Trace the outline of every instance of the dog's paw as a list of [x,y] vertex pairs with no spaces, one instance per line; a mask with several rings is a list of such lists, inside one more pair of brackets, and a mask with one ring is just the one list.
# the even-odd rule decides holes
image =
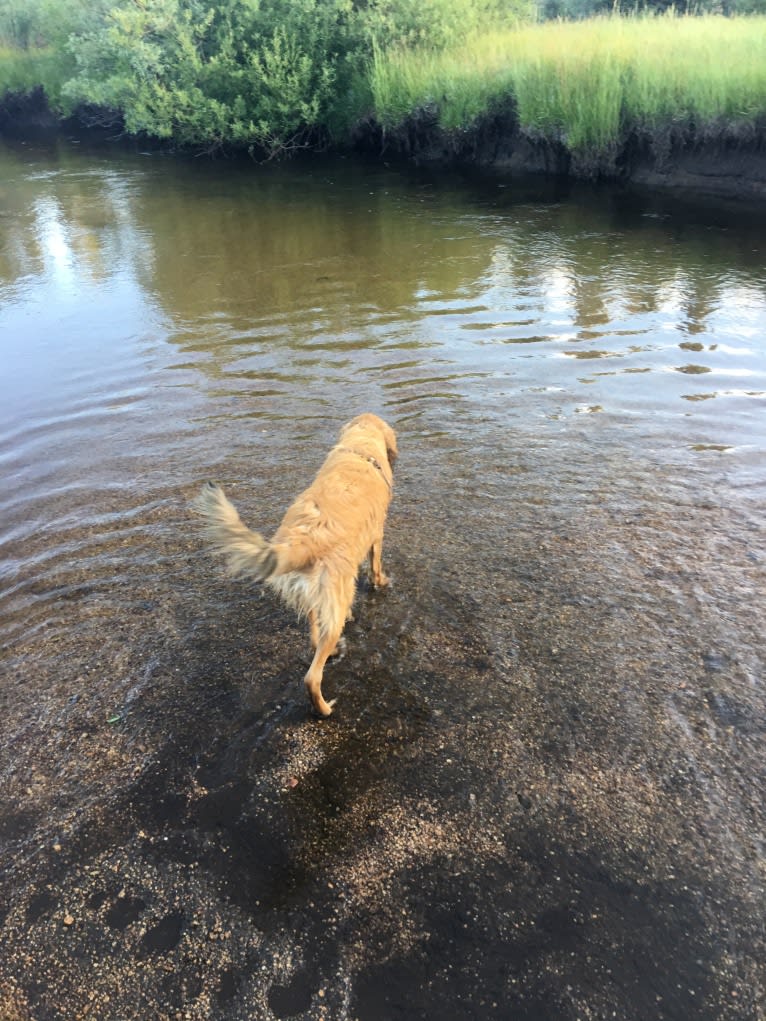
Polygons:
[[321,718],[326,718],[330,716],[337,701],[337,699],[332,699],[328,701],[322,700],[322,705],[314,705],[315,713]]

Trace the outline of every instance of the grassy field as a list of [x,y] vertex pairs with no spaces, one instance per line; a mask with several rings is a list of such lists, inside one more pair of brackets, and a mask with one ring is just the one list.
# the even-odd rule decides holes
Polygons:
[[654,131],[670,122],[707,126],[751,124],[766,114],[766,17],[726,18],[714,15],[699,17],[606,17],[577,22],[552,22],[477,35],[459,47],[439,53],[411,50],[376,51],[370,76],[376,119],[390,130],[421,109],[433,110],[446,131],[468,128],[478,117],[513,101],[523,132],[563,142],[573,153],[605,155],[631,126]]

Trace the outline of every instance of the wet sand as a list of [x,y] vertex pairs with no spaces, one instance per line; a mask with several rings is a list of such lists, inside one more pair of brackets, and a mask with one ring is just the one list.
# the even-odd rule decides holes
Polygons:
[[[93,512],[113,513],[113,534],[101,533],[100,559],[119,563],[122,584],[114,586],[74,558],[38,615],[33,590],[4,656],[0,904],[0,1015],[4,1021],[202,1019],[582,1019],[756,1021],[765,1017],[764,750],[764,525],[758,491],[731,485],[723,456],[709,451],[685,470],[606,442],[595,455],[593,432],[572,433],[565,447],[489,423],[476,414],[439,434],[400,422],[401,457],[385,552],[394,587],[379,595],[361,587],[345,658],[327,671],[325,687],[339,704],[329,721],[313,719],[302,691],[307,635],[288,613],[248,583],[227,581],[204,550],[186,506],[196,482],[168,480],[163,497],[120,522],[120,495],[93,491]],[[250,459],[243,448],[225,460],[225,481],[250,524],[274,525],[294,486],[274,456],[249,484]],[[332,435],[334,423],[305,443],[307,478]],[[50,614],[67,615],[72,627],[47,629]]]

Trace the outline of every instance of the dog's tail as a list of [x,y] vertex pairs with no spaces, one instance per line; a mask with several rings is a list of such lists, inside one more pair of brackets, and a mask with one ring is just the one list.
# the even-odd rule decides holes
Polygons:
[[261,581],[266,580],[275,573],[278,563],[277,552],[266,539],[243,524],[235,508],[218,485],[208,481],[191,505],[206,520],[204,530],[215,551],[225,556],[229,571],[234,575],[247,575]]

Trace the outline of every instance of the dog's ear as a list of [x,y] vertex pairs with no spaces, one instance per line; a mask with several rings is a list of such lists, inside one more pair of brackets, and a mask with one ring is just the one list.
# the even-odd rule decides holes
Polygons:
[[396,436],[394,430],[386,424],[384,431],[384,435],[386,447],[386,451],[389,464],[392,469],[398,456],[398,450]]
[[357,416],[343,424],[339,431],[339,439],[342,439],[349,429],[359,424],[359,421],[362,416]]

